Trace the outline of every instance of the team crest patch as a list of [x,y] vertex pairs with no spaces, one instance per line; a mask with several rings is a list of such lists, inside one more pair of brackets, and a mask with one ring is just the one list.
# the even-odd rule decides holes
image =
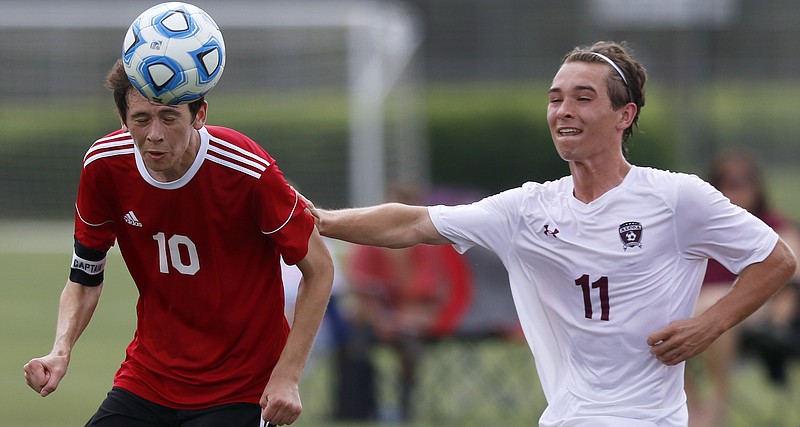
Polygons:
[[624,223],[619,226],[619,235],[623,245],[623,249],[626,250],[632,247],[642,247],[641,241],[643,228],[640,222],[630,221]]

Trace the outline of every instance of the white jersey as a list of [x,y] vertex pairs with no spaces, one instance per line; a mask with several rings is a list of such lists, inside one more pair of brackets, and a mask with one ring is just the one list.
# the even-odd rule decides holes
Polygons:
[[429,207],[429,214],[438,231],[462,253],[477,244],[496,252],[508,271],[514,301],[526,339],[533,352],[542,387],[549,405],[540,419],[540,426],[686,426],[687,416],[683,386],[684,364],[670,367],[659,362],[649,351],[647,336],[676,319],[691,318],[708,258],[715,258],[736,274],[748,265],[765,259],[777,243],[778,235],[757,218],[729,202],[721,193],[695,176],[633,166],[621,184],[587,205],[574,198],[572,177],[544,183],[528,183],[469,205]]

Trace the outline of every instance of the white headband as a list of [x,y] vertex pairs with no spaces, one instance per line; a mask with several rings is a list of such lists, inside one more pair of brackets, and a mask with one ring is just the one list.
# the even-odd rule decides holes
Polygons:
[[606,62],[614,68],[621,77],[626,86],[628,85],[627,79],[621,69],[609,58],[604,55],[601,54],[596,52],[588,52],[600,58]]
[[606,62],[613,67],[622,79],[626,87],[631,102],[633,101],[633,97],[629,86],[626,78],[620,67],[616,64],[609,58],[602,54],[595,52],[587,52],[594,55],[600,58]]

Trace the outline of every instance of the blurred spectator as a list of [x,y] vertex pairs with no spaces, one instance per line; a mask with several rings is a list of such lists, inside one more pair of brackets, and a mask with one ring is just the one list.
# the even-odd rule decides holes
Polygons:
[[[411,414],[411,399],[415,384],[416,370],[421,357],[424,342],[453,334],[465,315],[471,300],[471,276],[468,264],[451,246],[420,245],[403,249],[391,249],[368,246],[355,246],[349,260],[349,279],[354,298],[352,317],[353,335],[347,349],[347,357],[350,363],[362,361],[362,375],[369,376],[372,371],[368,358],[369,349],[376,343],[388,344],[398,355],[399,413],[392,415],[407,421]],[[418,191],[414,186],[396,185],[390,189],[387,201],[414,204],[420,203]],[[367,401],[375,402],[375,397],[365,397]],[[374,416],[377,408],[371,408]]]
[[[785,369],[787,360],[793,352],[790,328],[794,328],[798,317],[798,271],[791,282],[786,286],[755,314],[740,326],[729,330],[714,342],[694,363],[700,365],[687,370],[687,390],[691,427],[717,427],[725,424],[729,407],[731,373],[737,358],[742,339],[747,337],[748,349],[757,352],[767,364],[771,379],[777,383],[786,382]],[[754,214],[771,227],[798,253],[800,234],[791,221],[775,212],[768,203],[764,180],[759,166],[753,154],[742,150],[732,150],[719,153],[711,163],[708,180],[735,204]],[[727,293],[737,276],[712,259],[709,263],[695,312],[700,314]],[[709,393],[701,393],[697,375],[701,368],[709,380]]]

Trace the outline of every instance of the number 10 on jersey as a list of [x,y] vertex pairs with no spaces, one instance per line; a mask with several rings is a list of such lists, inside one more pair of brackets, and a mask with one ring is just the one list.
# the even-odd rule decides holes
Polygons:
[[[196,246],[191,239],[186,236],[176,234],[167,239],[165,233],[160,232],[152,236],[158,242],[159,262],[159,272],[169,274],[169,264],[181,274],[190,275],[194,275],[200,269],[198,252]],[[181,248],[187,256],[186,262],[182,259],[181,252]]]

